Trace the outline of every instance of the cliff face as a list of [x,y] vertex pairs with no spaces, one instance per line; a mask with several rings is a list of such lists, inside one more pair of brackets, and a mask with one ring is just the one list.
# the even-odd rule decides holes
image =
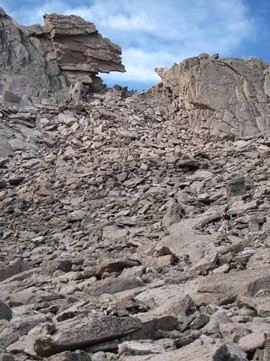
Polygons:
[[24,96],[45,97],[52,92],[61,94],[67,92],[72,83],[81,82],[96,92],[103,88],[101,79],[96,75],[100,72],[107,73],[111,71],[125,72],[125,68],[121,63],[121,49],[109,40],[102,37],[98,32],[94,24],[88,22],[77,16],[63,16],[55,14],[44,15],[44,27],[37,25],[26,27],[19,25],[1,9],[0,14],[0,27],[1,31],[0,40],[1,51],[0,55],[1,69],[0,73],[1,95],[13,93],[20,97]]
[[205,129],[212,134],[233,133],[242,136],[256,135],[270,132],[269,124],[270,118],[269,98],[270,94],[270,69],[269,64],[256,58],[244,59],[233,58],[219,59],[218,55],[211,57],[206,54],[187,59],[180,63],[173,66],[169,69],[161,68],[155,70],[163,80],[153,91],[155,97],[164,96],[170,104],[171,113],[177,113],[183,120],[188,121],[191,127],[198,131]]

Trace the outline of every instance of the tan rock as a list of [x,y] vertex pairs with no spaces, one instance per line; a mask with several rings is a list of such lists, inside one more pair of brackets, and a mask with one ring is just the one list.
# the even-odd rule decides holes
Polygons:
[[266,338],[265,334],[262,332],[253,332],[249,334],[241,338],[240,337],[239,343],[238,343],[240,347],[244,352],[248,352],[256,350],[258,348],[263,348]]
[[[157,69],[156,71],[162,79],[162,84],[165,89],[170,89],[170,94],[174,94],[175,105],[181,108],[183,113],[190,119],[193,124],[193,129],[202,131],[206,129],[213,134],[220,134],[221,132],[252,136],[266,131],[267,95],[263,84],[268,83],[268,72],[263,73],[268,68],[268,64],[256,58],[245,59],[226,59],[203,57],[199,56],[187,59],[178,64],[175,63],[170,69]],[[254,98],[260,102],[257,115],[254,122],[253,114]],[[238,104],[235,109],[232,104]],[[226,81],[220,81],[220,79],[226,79]],[[257,79],[262,79],[259,83]],[[218,86],[213,85],[218,82]]]
[[203,281],[199,287],[198,291],[201,292],[224,293],[222,294],[230,293],[234,293],[236,297],[249,296],[255,296],[258,291],[264,287],[265,283],[268,278],[269,267],[267,268],[259,268],[255,270],[236,271],[225,274],[216,274],[212,277],[208,277],[205,281]]
[[154,259],[153,265],[156,267],[164,267],[172,265],[176,263],[176,260],[174,256],[172,255],[165,255],[158,257],[155,261]]
[[[218,350],[219,348],[218,342],[216,345],[212,340],[212,343],[208,341],[208,343],[198,340],[187,346],[185,346],[178,350],[159,354],[158,355],[136,356],[123,356],[125,357],[119,360],[124,361],[173,361],[177,360],[194,361],[207,361],[211,360]],[[245,360],[240,360],[243,361]]]
[[107,260],[103,261],[100,265],[97,266],[96,270],[96,274],[97,276],[101,276],[104,272],[121,272],[123,269],[133,267],[140,266],[141,264],[139,261],[130,259],[110,259],[112,260]]

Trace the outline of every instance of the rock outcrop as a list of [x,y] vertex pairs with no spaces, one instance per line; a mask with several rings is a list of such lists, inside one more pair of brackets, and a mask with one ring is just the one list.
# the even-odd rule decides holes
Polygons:
[[236,58],[221,58],[204,54],[187,59],[178,64],[174,64],[171,68],[160,68],[155,70],[163,80],[152,91],[158,97],[163,96],[170,105],[169,110],[171,114],[176,113],[183,122],[188,123],[196,131],[202,131],[214,134],[224,134],[228,133],[243,136],[250,136],[262,134],[270,134],[270,65],[262,60],[255,58],[240,59]]
[[66,16],[54,14],[44,15],[44,26],[36,25],[26,27],[18,24],[0,8],[1,48],[0,60],[1,64],[0,78],[1,86],[0,92],[5,101],[17,103],[23,100],[27,104],[28,97],[50,98],[50,105],[53,98],[66,99],[70,86],[79,82],[84,85],[86,91],[96,92],[101,91],[104,87],[101,80],[96,74],[101,73],[108,73],[112,71],[124,72],[125,68],[121,63],[121,51],[120,47],[100,35],[94,24],[86,21],[76,15]]

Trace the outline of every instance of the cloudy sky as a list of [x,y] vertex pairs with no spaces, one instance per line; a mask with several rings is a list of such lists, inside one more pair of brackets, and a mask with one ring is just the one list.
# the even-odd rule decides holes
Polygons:
[[221,57],[241,57],[256,56],[270,62],[270,0],[264,0],[104,0],[1,0],[0,6],[20,24],[27,25],[38,23],[43,25],[43,15],[53,13],[68,15],[74,14],[94,23],[103,37],[107,37],[122,48],[122,62],[126,68],[126,73],[121,74],[116,72],[104,75],[100,74],[106,84],[110,86],[115,84],[126,85],[131,89],[143,90],[157,83],[160,79],[153,69],[157,67],[170,67],[186,58],[191,57],[203,52],[211,54],[219,53]]

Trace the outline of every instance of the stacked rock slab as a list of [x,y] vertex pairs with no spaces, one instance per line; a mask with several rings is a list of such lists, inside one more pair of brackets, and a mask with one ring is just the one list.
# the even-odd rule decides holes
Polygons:
[[101,79],[96,75],[100,72],[107,73],[113,71],[125,72],[125,68],[121,63],[121,48],[99,34],[94,24],[86,21],[78,16],[63,16],[55,14],[44,15],[44,27],[39,25],[27,26],[21,26],[8,16],[4,10],[0,8],[0,19],[1,35],[0,39],[1,51],[0,57],[1,65],[0,80],[1,86],[0,93],[6,101],[11,101],[10,93],[16,94],[18,98],[39,97],[62,96],[67,93],[71,84],[81,82],[95,92],[102,90],[104,86]]

